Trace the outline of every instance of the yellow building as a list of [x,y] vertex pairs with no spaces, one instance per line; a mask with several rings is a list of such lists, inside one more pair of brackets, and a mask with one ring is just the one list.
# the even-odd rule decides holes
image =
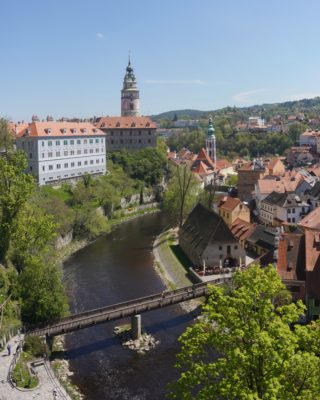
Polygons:
[[219,214],[223,219],[229,227],[230,227],[237,218],[239,218],[244,221],[250,223],[250,211],[248,207],[242,203],[240,199],[227,196],[223,196],[220,200],[218,204],[218,210]]

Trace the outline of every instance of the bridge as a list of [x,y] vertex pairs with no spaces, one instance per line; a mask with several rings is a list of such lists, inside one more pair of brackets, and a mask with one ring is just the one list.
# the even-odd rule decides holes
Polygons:
[[[163,292],[103,307],[86,311],[62,318],[56,322],[46,325],[38,326],[27,330],[26,334],[32,336],[44,336],[51,337],[76,331],[100,324],[121,319],[127,317],[133,317],[139,314],[168,306],[204,296],[208,295],[208,284],[212,284],[217,285],[230,282],[232,278],[232,273],[221,276],[212,276],[212,280],[204,283],[199,283],[179,289]],[[283,280],[283,283],[287,286],[304,286],[305,282],[301,281]]]
[[209,290],[207,284],[218,284],[229,283],[231,279],[231,273],[230,276],[219,276],[215,277],[210,281],[206,283],[200,283],[190,286],[170,291],[167,291],[144,297],[139,298],[91,310],[65,317],[49,325],[41,326],[27,330],[26,334],[32,336],[44,336],[51,337],[76,331],[107,322],[121,319],[127,317],[131,317],[149,311],[165,307],[207,295]]

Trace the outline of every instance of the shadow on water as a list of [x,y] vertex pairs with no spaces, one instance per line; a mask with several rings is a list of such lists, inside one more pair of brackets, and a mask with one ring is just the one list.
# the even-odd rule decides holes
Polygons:
[[65,358],[70,360],[74,360],[85,355],[92,354],[90,353],[102,350],[106,350],[111,347],[114,346],[119,345],[120,343],[119,339],[116,337],[110,337],[99,341],[97,341],[84,345],[67,350],[63,353]]
[[[113,346],[118,346],[122,344],[119,338],[115,336],[107,338],[80,346],[72,348],[63,352],[63,358],[66,358],[70,360],[74,360],[78,358],[96,351],[105,350]],[[154,323],[151,325],[147,325],[143,327],[143,331],[147,332],[149,334],[155,335],[161,331],[179,326],[179,325],[192,322],[199,312],[190,312],[190,313],[177,316],[164,321],[158,323]],[[120,324],[123,324],[122,320]],[[90,328],[86,328],[89,330]]]

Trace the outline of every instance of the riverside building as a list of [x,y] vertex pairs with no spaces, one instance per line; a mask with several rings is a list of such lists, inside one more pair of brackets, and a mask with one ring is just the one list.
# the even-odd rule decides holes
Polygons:
[[49,183],[56,184],[68,180],[78,178],[87,173],[93,175],[103,175],[106,171],[105,133],[90,123],[58,122],[47,121],[49,122],[32,122],[17,135],[17,149],[23,150],[26,153],[28,162],[27,172],[32,173],[40,186]]

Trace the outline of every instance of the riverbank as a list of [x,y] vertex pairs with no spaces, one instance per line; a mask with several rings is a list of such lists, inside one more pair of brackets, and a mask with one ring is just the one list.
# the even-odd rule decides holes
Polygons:
[[[179,288],[192,285],[193,283],[185,266],[181,263],[173,252],[170,246],[176,246],[178,243],[178,228],[171,228],[161,233],[156,239],[153,244],[154,266],[155,270],[165,285],[169,290],[173,290]],[[181,307],[188,312],[192,311],[198,307],[202,303],[198,298],[184,303],[180,303]]]

